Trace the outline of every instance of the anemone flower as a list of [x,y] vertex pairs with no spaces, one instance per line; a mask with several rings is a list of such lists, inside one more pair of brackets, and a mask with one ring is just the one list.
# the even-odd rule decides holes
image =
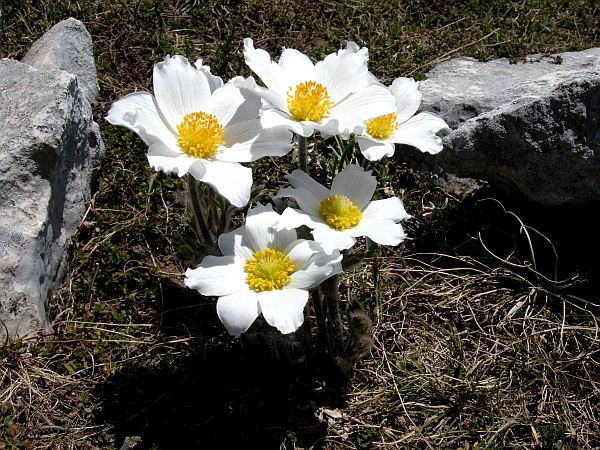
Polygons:
[[328,278],[341,272],[341,255],[337,252],[325,255],[319,243],[298,238],[295,230],[284,230],[276,231],[274,227],[281,217],[269,206],[258,205],[248,213],[245,225],[229,233],[220,236],[218,243],[223,256],[206,256],[198,267],[186,271],[185,285],[207,296],[218,296],[217,307],[218,316],[230,334],[238,337],[245,332],[261,313],[267,322],[284,334],[296,331],[304,321],[304,308],[308,300],[308,290],[315,287]]
[[255,49],[251,39],[244,40],[244,55],[246,64],[257,74],[268,89],[260,90],[260,94],[270,106],[262,111],[264,122],[273,125],[284,125],[300,136],[307,137],[317,130],[326,135],[335,135],[361,132],[365,121],[376,117],[394,112],[396,108],[394,98],[386,87],[375,83],[365,87],[363,82],[367,72],[368,49],[364,48],[360,49],[354,42],[348,42],[347,48],[329,55],[322,61],[313,64],[307,56],[294,49],[284,49],[278,63],[272,61],[268,53],[261,49]]
[[250,162],[265,156],[282,156],[291,149],[291,133],[283,128],[266,130],[262,127],[259,117],[261,98],[256,94],[254,80],[236,79],[226,85],[198,60],[193,68],[185,57],[176,55],[155,65],[153,77],[154,95],[144,92],[135,92],[127,95],[112,105],[106,118],[112,124],[124,126],[136,132],[149,147],[147,155],[150,165],[154,168],[182,176],[188,173],[198,180],[209,184],[234,205],[240,207],[248,203],[252,181],[251,169],[242,166],[239,162]]
[[393,155],[395,150],[395,143],[413,146],[424,152],[435,154],[442,150],[442,140],[436,133],[445,129],[449,130],[448,126],[444,120],[433,113],[423,112],[415,115],[419,107],[422,95],[418,90],[418,83],[411,78],[397,78],[389,88],[396,100],[397,107],[395,112],[377,117],[366,121],[366,126],[362,136],[357,137],[359,147],[365,158],[371,161],[377,161],[385,156],[389,157]]
[[370,201],[376,188],[377,182],[375,177],[356,165],[349,165],[333,179],[331,190],[326,188],[314,180],[303,171],[296,170],[286,177],[293,187],[280,190],[276,197],[294,197],[301,209],[285,208],[277,228],[293,229],[303,225],[313,229],[312,233],[315,240],[320,243],[327,254],[350,248],[355,244],[357,237],[366,236],[377,243],[385,245],[398,245],[407,236],[398,222],[409,217],[404,208],[402,201],[396,197],[380,200]]

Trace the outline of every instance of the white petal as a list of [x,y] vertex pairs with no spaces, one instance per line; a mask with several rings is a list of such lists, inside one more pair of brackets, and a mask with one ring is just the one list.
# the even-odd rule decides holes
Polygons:
[[394,153],[395,147],[393,143],[371,139],[366,137],[357,137],[357,141],[359,145],[360,150],[364,157],[370,161],[377,161],[381,159],[385,156],[391,157]]
[[137,109],[143,109],[154,110],[158,117],[157,106],[154,98],[150,93],[144,92],[134,92],[129,94],[128,94],[112,104],[106,117],[105,118],[110,124],[124,126],[136,132],[138,131],[134,126],[134,122],[135,114]]
[[239,88],[248,89],[256,93],[265,88],[257,86],[255,79],[251,76],[248,77],[236,76],[232,78],[227,82],[233,84]]
[[276,231],[275,227],[278,223],[281,217],[280,215],[273,211],[271,205],[264,205],[258,204],[255,208],[249,211],[246,221],[246,228],[249,242],[249,246],[254,252],[263,250],[267,248],[278,248],[282,250],[288,247],[289,244],[297,239],[297,234],[295,230],[284,230]]
[[420,106],[422,95],[418,90],[418,83],[414,79],[401,77],[396,79],[389,88],[396,99],[397,103],[397,109],[396,114],[398,123],[403,123],[415,114]]
[[394,97],[386,87],[378,84],[372,84],[366,88],[350,95],[346,98],[333,106],[330,111],[330,117],[339,119],[342,126],[347,121],[358,118],[366,121],[376,117],[396,112],[396,102]]
[[206,65],[202,65],[202,58],[198,58],[194,64],[197,70],[203,72],[209,84],[211,92],[213,92],[219,87],[223,85],[223,81],[220,77],[212,75],[211,70],[210,72],[210,67]]
[[298,189],[286,188],[279,191],[276,197],[291,197],[295,198],[298,204],[303,211],[312,216],[317,218],[320,217],[319,209],[322,198],[316,196],[314,192],[303,188]]
[[260,313],[260,307],[258,303],[258,294],[252,290],[248,290],[235,293],[227,296],[223,296],[218,299],[217,306],[217,313],[219,318],[226,328],[228,332],[236,337],[238,337],[249,328]]
[[365,88],[372,84],[382,84],[377,78],[377,77],[370,72],[367,72],[360,86],[361,88]]
[[[254,118],[256,119],[246,120],[231,124],[223,130],[224,147],[229,148],[236,144],[252,142],[263,130],[259,118]],[[226,153],[227,149],[223,152]]]
[[139,130],[138,133],[146,143],[151,143],[148,145],[161,141],[173,150],[179,150],[178,139],[167,123],[162,120],[155,110],[147,109],[136,109],[134,126]]
[[267,105],[270,105],[279,110],[285,113],[290,120],[294,120],[289,115],[289,110],[286,99],[279,91],[268,89],[259,92],[259,94],[264,101],[265,101]]
[[312,232],[315,241],[321,244],[325,253],[330,254],[334,253],[337,249],[339,251],[351,248],[356,243],[356,239],[343,231],[339,231],[329,227],[320,227],[314,229]]
[[406,212],[400,199],[396,197],[387,199],[371,202],[363,212],[363,218],[356,227],[346,230],[347,233],[355,237],[362,236],[366,236],[379,244],[388,245],[397,245],[405,239],[406,235],[401,225],[395,222],[406,219],[410,217]]
[[349,42],[346,50],[342,50],[337,53],[329,54],[323,61],[316,64],[315,69],[318,73],[318,81],[322,83],[327,89],[331,100],[335,103],[343,99],[357,88],[364,78],[367,72],[367,68],[368,50],[365,48],[355,51],[357,46],[353,42]]
[[150,93],[144,92],[134,92],[129,94],[128,94],[112,104],[105,119],[114,125],[120,125],[128,127],[133,130],[136,131],[133,127],[133,117],[135,114],[136,109],[142,109],[157,110],[154,97]]
[[425,112],[413,117],[406,122],[402,123],[394,133],[388,140],[399,143],[413,146],[424,152],[435,154],[440,152],[443,148],[442,139],[435,134],[441,130],[449,128],[444,120],[434,114]]
[[364,219],[355,227],[346,231],[354,236],[366,236],[378,244],[395,246],[402,242],[407,237],[401,225],[396,223],[392,220],[388,220]]
[[278,248],[282,251],[287,248],[288,248],[291,243],[297,240],[297,233],[295,229],[289,230],[285,229],[275,231],[275,238],[272,245],[276,248]]
[[354,164],[350,164],[341,172],[337,174],[332,183],[331,193],[335,195],[342,195],[348,197],[361,211],[369,203],[377,186],[377,180],[375,176],[371,175],[371,171],[367,172],[359,166]]
[[350,53],[357,53],[361,51],[366,51],[367,53],[367,58],[368,56],[368,49],[364,47],[361,49],[356,43],[352,41],[348,41],[346,49],[339,49],[337,53],[338,53],[339,56],[345,56],[345,54]]
[[292,88],[290,91],[299,83],[311,80],[315,81],[317,77],[315,68],[309,57],[297,50],[293,49],[284,49],[279,60],[279,65],[284,69],[288,84],[287,89]]
[[303,239],[298,239],[287,246],[283,251],[294,263],[296,272],[300,271],[307,267],[315,254],[322,251],[321,246],[316,242]]
[[218,241],[219,248],[224,256],[233,255],[243,258],[245,260],[251,258],[253,254],[247,234],[245,226],[241,226],[231,232],[220,235]]
[[153,77],[154,93],[160,109],[173,129],[181,122],[186,114],[199,111],[205,111],[211,95],[211,87],[206,74],[192,67],[186,58],[179,55],[171,57],[167,56],[164,61],[155,65]]
[[411,217],[406,211],[402,202],[398,197],[393,197],[386,199],[378,200],[370,202],[368,206],[363,211],[363,220],[385,220],[387,219],[395,221],[399,221],[407,219]]
[[341,272],[340,263],[342,259],[342,255],[336,249],[331,254],[327,254],[323,251],[317,252],[303,269],[293,273],[291,276],[291,280],[287,287],[291,288],[310,289],[315,287],[331,276]]
[[[151,145],[166,135],[173,135],[172,131],[161,114],[155,99],[151,94],[144,92],[135,92],[129,94],[112,104],[106,119],[110,124],[124,126],[139,134],[147,145]],[[144,112],[143,117],[139,117],[141,112]]]
[[259,111],[261,104],[261,100],[259,95],[249,89],[237,87],[235,83],[228,83],[215,91],[209,101],[207,107],[207,111],[216,116],[220,124],[224,129],[230,125],[240,122],[259,118]]
[[170,147],[166,145],[161,140],[155,144],[149,147],[148,152],[148,156],[160,156],[164,157],[185,159],[186,158],[193,162],[195,158],[187,156],[183,151],[175,150]]
[[244,56],[246,64],[253,70],[268,88],[277,91],[284,97],[288,88],[286,80],[286,76],[285,72],[281,66],[275,62],[271,60],[270,55],[264,50],[254,48],[252,38],[244,38]]
[[292,147],[291,140],[292,136],[291,132],[283,128],[276,128],[265,130],[262,128],[259,120],[248,120],[230,126],[225,130],[223,137],[225,142],[224,147],[221,148],[222,152],[218,153],[215,158],[220,161],[239,162],[248,162],[257,160],[265,156],[282,156],[288,153]]
[[260,308],[265,319],[270,325],[275,327],[283,334],[288,334],[294,332],[301,326],[304,321],[304,308],[308,300],[308,291],[297,289],[285,289],[265,291],[258,294]]
[[305,172],[301,170],[297,169],[290,174],[285,176],[294,188],[303,188],[309,191],[314,193],[317,198],[324,199],[330,195],[330,191],[326,188],[313,179]]
[[215,161],[205,161],[197,160],[197,162],[191,165],[189,169],[190,174],[195,178],[210,185],[214,188],[233,205],[239,207],[245,206],[249,200],[252,183],[252,170],[237,163]]
[[189,172],[190,167],[199,160],[188,156],[181,152],[176,152],[169,148],[164,143],[159,141],[151,145],[148,150],[147,157],[150,166],[156,170],[163,171],[167,173],[175,173],[179,176],[182,176]]
[[268,129],[282,127],[292,132],[304,136],[306,133],[306,137],[310,136],[315,131],[308,127],[308,133],[307,135],[305,127],[299,122],[292,118],[287,114],[276,109],[268,109],[266,110],[262,110],[261,115],[261,123],[264,129]]
[[263,205],[258,203],[255,208],[249,210],[246,219],[246,229],[248,240],[248,246],[252,249],[253,253],[268,248],[273,248],[273,243],[275,239],[275,232],[274,225],[278,223],[279,219],[279,215],[273,211],[271,204]]
[[365,128],[364,121],[359,117],[339,117],[334,118],[325,118],[320,123],[308,121],[303,121],[302,123],[310,128],[319,132],[323,138],[337,135],[342,136],[347,138],[351,133],[358,134],[362,134]]
[[269,129],[262,131],[250,147],[251,161],[255,161],[265,156],[285,156],[292,148],[292,133],[288,130],[284,128],[278,128],[274,129]]
[[297,228],[303,225],[313,229],[319,227],[328,227],[327,225],[316,221],[316,218],[301,210],[293,208],[286,208],[283,212],[280,220],[275,227],[277,230],[284,229],[284,228],[289,230]]
[[256,206],[248,211],[246,221],[249,219],[254,221],[254,216],[260,215],[264,213],[269,213],[269,216],[260,216],[263,217],[268,217],[271,224],[277,222],[277,213],[275,213],[271,204],[265,204],[257,203]]
[[185,285],[191,289],[195,289],[205,296],[217,296],[228,295],[237,292],[247,290],[246,275],[244,271],[244,259],[231,256],[224,256],[218,257],[209,255],[204,257],[200,265],[194,269],[188,269],[185,274]]

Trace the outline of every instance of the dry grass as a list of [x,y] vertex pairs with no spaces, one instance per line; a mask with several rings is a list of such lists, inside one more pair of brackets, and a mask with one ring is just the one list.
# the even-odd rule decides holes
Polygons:
[[[406,226],[410,238],[398,249],[380,249],[362,266],[344,275],[342,288],[344,313],[351,315],[350,301],[360,301],[372,318],[373,348],[356,364],[349,381],[340,377],[338,368],[310,356],[304,364],[280,364],[259,356],[250,338],[240,343],[227,335],[215,315],[215,304],[182,287],[185,257],[194,254],[174,244],[190,238],[180,180],[147,169],[144,144],[129,132],[111,127],[102,120],[112,102],[130,91],[151,89],[152,65],[170,52],[203,59],[220,76],[249,75],[240,53],[242,37],[252,36],[256,45],[277,55],[282,46],[299,48],[318,59],[352,39],[371,50],[370,69],[385,82],[408,73],[418,77],[439,61],[459,53],[484,58],[503,56],[516,60],[534,52],[553,53],[599,45],[599,6],[585,0],[557,3],[537,1],[449,2],[332,1],[204,2],[180,1],[0,1],[0,56],[20,59],[34,40],[60,19],[73,15],[84,22],[93,36],[101,92],[95,112],[108,150],[99,189],[73,243],[70,279],[52,301],[54,336],[8,342],[0,348],[0,448],[48,449],[120,448],[126,437],[142,436],[135,449],[208,448],[306,449],[311,448],[501,448],[580,449],[600,447],[597,301],[595,295],[596,240],[561,240],[573,223],[587,223],[572,212],[566,220],[546,212],[509,214],[496,202],[455,201],[440,189],[431,178],[390,160],[380,194],[400,194],[413,217]],[[256,170],[268,192],[283,186],[279,175],[295,167],[290,157],[262,163]],[[522,223],[546,232],[555,249],[546,239]],[[314,167],[325,167],[329,160],[324,156]],[[318,150],[327,155],[327,143],[319,143]]]
[[505,267],[489,267],[470,258],[427,254],[406,254],[401,251],[388,254],[345,275],[342,281],[343,300],[362,300],[373,319],[371,352],[356,364],[351,379],[341,383],[334,369],[312,364],[280,367],[268,360],[257,359],[229,338],[214,318],[214,303],[164,281],[165,295],[177,298],[161,314],[162,324],[80,322],[69,310],[73,292],[63,292],[58,298],[64,318],[55,323],[55,336],[50,345],[12,347],[3,361],[1,398],[5,417],[13,417],[14,424],[5,422],[5,435],[22,448],[96,448],[104,442],[124,441],[125,436],[141,435],[156,448],[182,448],[194,441],[205,448],[217,448],[231,441],[248,448],[592,448],[600,445],[599,414],[599,358],[597,306],[573,297],[556,295]]
[[[404,284],[401,289],[385,291],[374,328],[375,344],[372,355],[360,364],[352,381],[342,420],[331,420],[328,439],[334,443],[330,448],[353,448],[362,441],[371,448],[456,448],[460,447],[495,448],[592,448],[600,444],[598,430],[598,350],[599,329],[597,319],[586,306],[555,297],[505,269],[494,269],[466,260],[455,259],[449,265],[455,268],[442,270],[422,263],[416,254],[406,261],[410,268],[392,267],[382,274],[388,281],[382,285]],[[507,287],[507,280],[520,282],[521,293]]]

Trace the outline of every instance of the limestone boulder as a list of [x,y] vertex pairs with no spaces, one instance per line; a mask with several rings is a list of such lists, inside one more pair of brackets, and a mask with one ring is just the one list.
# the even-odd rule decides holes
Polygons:
[[14,60],[1,60],[0,66],[0,173],[0,337],[14,337],[51,329],[47,317],[48,302],[55,290],[63,284],[66,267],[66,257],[69,241],[83,218],[92,193],[94,181],[105,152],[98,126],[93,120],[91,107],[79,85],[77,76],[59,69],[41,70]]
[[600,71],[576,74],[569,82],[560,83],[549,95],[531,98],[523,97],[467,121],[444,140],[444,149],[438,162],[446,171],[463,176],[484,179],[508,191],[540,204],[559,206],[584,207],[600,204]]
[[47,70],[60,69],[77,76],[77,80],[86,100],[93,105],[99,90],[96,69],[93,54],[93,44],[91,36],[82,22],[73,18],[69,18],[60,22],[54,26],[33,44],[21,61],[41,70]]
[[423,169],[486,181],[531,202],[548,205],[582,207],[600,204],[600,48],[574,53],[563,53],[560,58],[530,57],[526,63],[511,64],[507,59],[485,62],[462,58],[444,63],[436,68],[420,86],[423,93],[422,109],[437,113],[455,129],[444,139],[444,150],[436,156],[423,156],[408,148],[399,148],[398,157],[411,161]]
[[600,48],[594,48],[579,52],[568,52],[552,57],[533,55],[526,58],[524,62],[513,64],[505,58],[483,62],[470,58],[457,58],[441,63],[429,72],[426,80],[420,82],[419,88],[423,96],[420,110],[433,112],[443,117],[452,129],[456,129],[469,119],[521,98],[528,98],[532,99],[549,96],[558,85],[567,82],[584,73],[597,70],[600,65]]

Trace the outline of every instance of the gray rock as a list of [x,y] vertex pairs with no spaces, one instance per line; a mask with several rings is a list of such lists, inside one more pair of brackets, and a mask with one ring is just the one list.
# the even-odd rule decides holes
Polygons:
[[445,171],[462,176],[482,179],[536,203],[577,207],[596,205],[600,204],[600,66],[593,69],[573,74],[568,82],[560,83],[546,95],[524,96],[471,119],[444,139],[444,149],[439,155],[437,162]]
[[94,123],[91,108],[78,85],[76,76],[61,70],[40,70],[13,60],[1,60],[0,65],[0,182],[0,320],[0,336],[13,336],[50,330],[47,315],[48,301],[63,281],[66,270],[66,254],[69,241],[84,216],[100,162],[105,152],[98,126]]
[[[469,58],[457,58],[442,63],[427,74],[428,79],[420,82],[419,88],[423,95],[421,110],[434,112],[444,118],[451,128],[458,128],[467,120],[494,109],[504,104],[520,98],[533,98],[550,95],[557,85],[569,81],[573,78],[600,66],[600,48],[593,48],[585,51],[563,53],[552,58],[535,55],[527,57],[525,63],[510,64],[507,58],[482,62]],[[557,62],[559,55],[562,63]]]
[[[424,98],[420,109],[437,113],[450,124],[454,131],[444,138],[444,150],[437,155],[423,155],[403,146],[397,147],[397,157],[414,167],[436,173],[442,178],[450,174],[469,179],[481,179],[529,201],[547,205],[558,205],[581,207],[600,204],[600,47],[580,52],[561,54],[562,63],[558,64],[557,59],[537,56],[528,57],[526,63],[510,64],[506,58],[482,63],[469,58],[461,58],[443,63],[431,72],[428,79],[419,85]],[[456,183],[447,183],[451,192]]]
[[61,69],[77,76],[79,85],[83,92],[85,97],[90,104],[95,104],[95,99],[99,90],[96,69],[93,54],[93,46],[92,39],[84,24],[76,19],[70,18],[60,22],[54,26],[35,42],[20,62],[31,65],[41,70]]

